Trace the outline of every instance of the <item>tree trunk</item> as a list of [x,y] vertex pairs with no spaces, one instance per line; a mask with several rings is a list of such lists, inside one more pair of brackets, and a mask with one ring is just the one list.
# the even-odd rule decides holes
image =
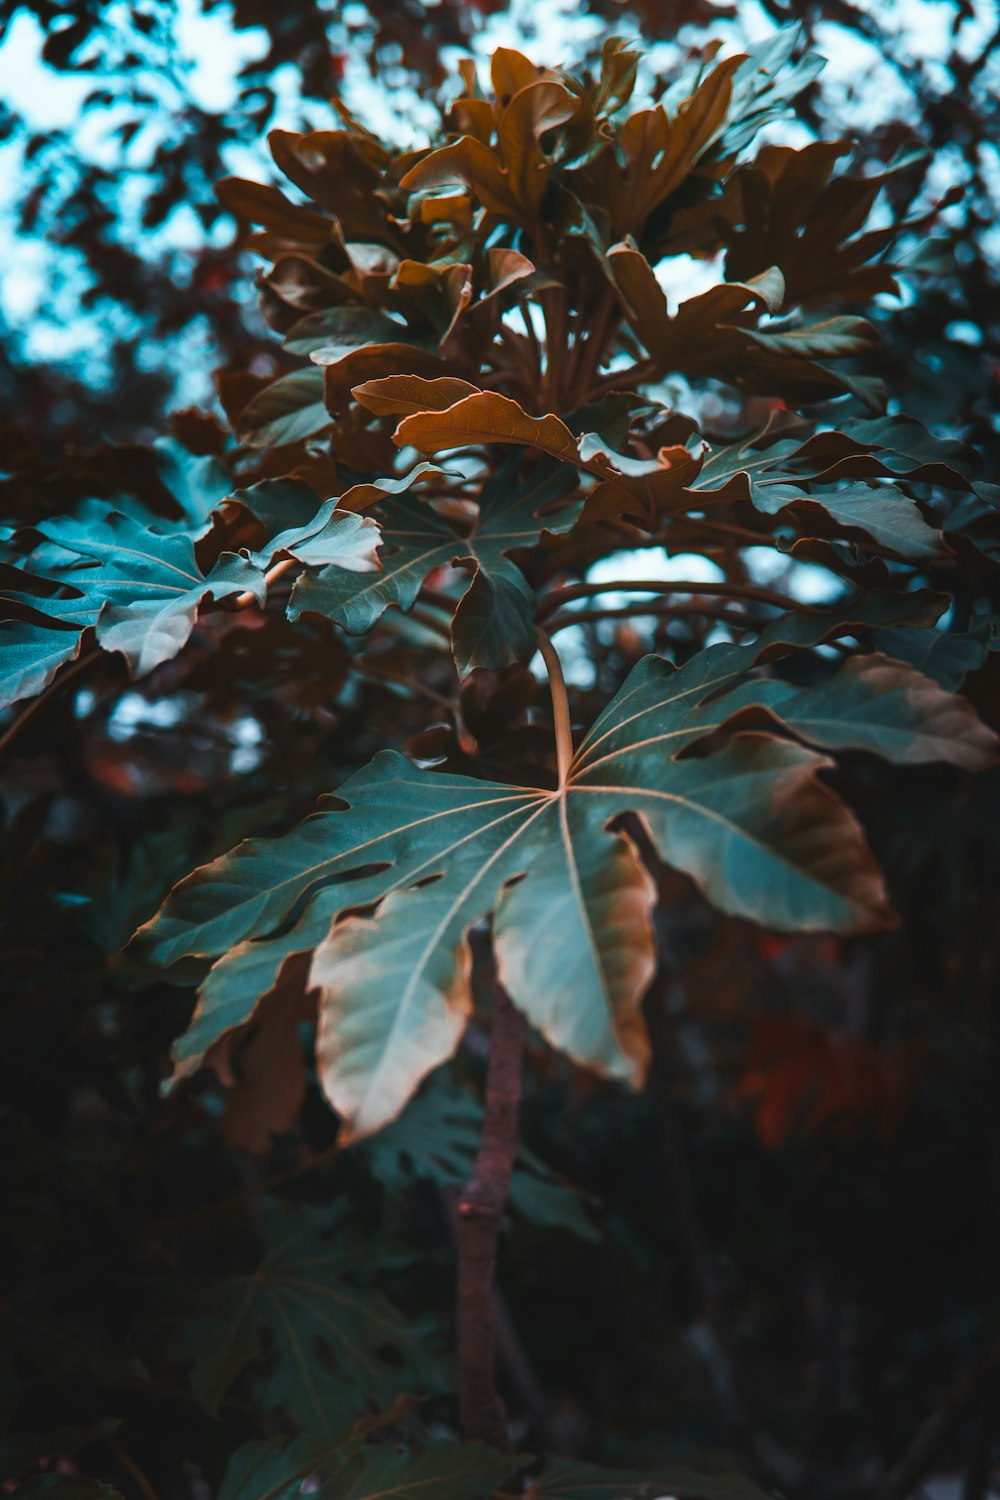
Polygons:
[[497,1243],[516,1152],[523,1021],[499,983],[494,986],[493,1012],[483,1128],[475,1165],[457,1205],[458,1227],[457,1348],[459,1368],[459,1410],[461,1431],[464,1441],[481,1441],[508,1452],[510,1446],[506,1410],[495,1384],[495,1316],[493,1292]]

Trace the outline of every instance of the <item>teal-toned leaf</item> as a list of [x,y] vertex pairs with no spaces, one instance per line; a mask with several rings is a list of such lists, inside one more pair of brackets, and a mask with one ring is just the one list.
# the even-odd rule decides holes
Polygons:
[[277,559],[289,558],[311,567],[320,567],[335,563],[343,570],[353,572],[373,572],[376,567],[376,551],[380,538],[379,528],[372,519],[339,507],[339,498],[334,498],[322,503],[309,520],[279,531],[264,547],[250,554],[252,562],[259,568],[266,569]]
[[[57,577],[83,595],[80,605],[91,611],[98,605],[97,640],[105,649],[123,652],[134,675],[142,675],[177,654],[190,636],[200,604],[208,597],[216,599],[248,590],[263,598],[263,581],[257,568],[234,554],[223,554],[205,576],[197,565],[192,538],[184,532],[170,536],[158,533],[113,510],[103,515],[91,513],[78,518],[65,517],[40,523],[37,529],[67,555],[69,566]],[[64,606],[39,601],[54,613]]]
[[308,612],[326,615],[350,633],[361,633],[371,627],[391,604],[405,610],[411,607],[428,572],[452,562],[456,540],[453,531],[426,501],[404,496],[386,501],[380,509],[382,543],[379,570],[363,580],[334,565],[299,581],[293,590],[288,613],[293,620]]
[[[982,770],[996,757],[1000,739],[979,719],[968,700],[944,689],[938,682],[902,662],[876,653],[852,658],[826,680],[803,689],[777,679],[751,682],[729,694],[727,701],[733,709],[740,700],[763,707],[808,742],[832,749],[864,749],[900,765],[939,761],[970,770]],[[919,638],[924,632],[898,632]]]
[[313,1433],[307,1433],[286,1446],[277,1441],[257,1441],[244,1444],[231,1455],[218,1495],[218,1500],[301,1500],[303,1482],[316,1474],[342,1444],[340,1436],[328,1441]]
[[40,625],[20,620],[0,621],[0,710],[20,700],[36,696],[48,686],[61,666],[79,657],[82,641],[82,630],[47,629]]
[[906,662],[947,689],[955,691],[969,673],[981,667],[1000,641],[1000,619],[992,616],[975,617],[967,631],[949,631],[930,629],[914,631],[892,627],[875,633],[875,645],[886,655]]
[[739,153],[749,144],[764,125],[789,113],[792,102],[826,67],[826,60],[817,53],[809,52],[792,61],[801,36],[800,28],[793,24],[779,29],[747,49],[746,57],[741,61],[732,78],[732,92],[725,122],[716,147],[719,154],[726,157]]
[[324,402],[324,373],[313,365],[278,378],[254,396],[240,414],[236,432],[240,441],[251,447],[276,447],[303,441],[328,429],[333,420]]
[[[412,1100],[399,1120],[370,1138],[359,1148],[367,1154],[374,1177],[387,1188],[394,1190],[413,1179],[428,1180],[447,1187],[461,1188],[470,1177],[482,1128],[482,1110],[466,1090],[458,1086],[444,1073],[438,1073],[416,1099]],[[522,1142],[510,1182],[509,1199],[513,1213],[538,1226],[566,1229],[585,1239],[597,1239],[595,1229],[587,1215],[584,1196],[555,1175]]]
[[537,640],[534,617],[535,595],[518,567],[503,556],[497,557],[489,567],[483,565],[481,548],[478,563],[471,585],[464,594],[453,616],[452,637],[458,670],[464,673],[477,666],[501,667],[527,660],[533,653]]
[[[232,491],[232,481],[227,465],[215,455],[193,455],[177,439],[165,438],[154,443],[160,479],[176,503],[192,534],[197,537],[207,529],[211,514]],[[175,529],[166,524],[153,521],[153,529]]]
[[[640,664],[580,746],[564,792],[515,787],[418,770],[386,751],[340,790],[348,812],[320,813],[282,840],[247,844],[184,881],[143,935],[154,956],[169,963],[189,952],[222,955],[209,976],[189,1041],[180,1045],[178,1069],[189,1072],[211,1040],[250,1015],[292,954],[315,950],[311,978],[323,997],[317,1047],[323,1086],[351,1132],[367,1134],[395,1116],[423,1077],[452,1053],[470,1010],[468,930],[492,910],[500,975],[518,1005],[556,1047],[612,1076],[641,1080],[648,1051],[638,1009],[654,963],[649,921],[655,889],[625,835],[606,831],[620,813],[639,812],[664,860],[691,875],[721,909],[779,928],[852,931],[886,921],[883,886],[855,821],[816,773],[830,763],[803,746],[762,734],[739,734],[708,757],[679,758],[679,753],[752,706],[814,740],[834,734],[808,694],[803,699],[769,677],[744,684],[753,650],[722,646],[702,653],[679,672],[653,657]],[[837,739],[877,749],[891,741],[859,716],[851,731],[836,723]],[[302,913],[293,925],[270,937],[296,906]],[[380,903],[374,916],[353,914]]]
[[238,1375],[247,1368],[256,1380],[264,1404],[284,1411],[315,1434],[337,1433],[349,1428],[366,1396],[387,1405],[428,1361],[419,1339],[419,1332],[379,1293],[362,1283],[372,1264],[374,1247],[340,1223],[328,1239],[284,1213],[272,1235],[274,1246],[254,1272],[211,1284],[193,1313],[185,1319],[172,1345],[176,1357],[191,1360],[190,1386],[201,1402],[213,1414]]
[[[392,1119],[423,1077],[453,1053],[470,1008],[467,932],[491,910],[500,972],[515,1001],[553,1044],[611,1076],[641,1080],[647,1047],[637,1008],[652,972],[651,881],[624,834],[608,835],[607,824],[624,811],[640,813],[663,859],[690,874],[721,909],[777,928],[851,931],[886,921],[883,888],[857,825],[816,773],[830,763],[801,745],[769,735],[739,733],[708,757],[680,755],[736,717],[761,712],[810,744],[874,752],[899,763],[936,759],[971,768],[989,764],[997,743],[968,706],[902,663],[862,656],[823,682],[802,689],[771,675],[749,675],[757,658],[821,640],[859,615],[879,624],[892,617],[886,601],[872,596],[859,607],[776,620],[753,646],[718,645],[677,670],[655,657],[644,658],[582,743],[563,794],[424,772],[386,751],[340,790],[349,812],[319,813],[283,840],[247,844],[184,881],[143,935],[155,959],[171,963],[187,953],[221,956],[208,975],[191,1029],[176,1049],[178,1076],[192,1070],[217,1036],[247,1019],[292,955],[313,951],[312,980],[323,996],[317,1053],[324,1086],[352,1132],[363,1136]],[[897,607],[924,618],[940,604],[930,596]]]
[[860,533],[898,556],[916,559],[928,559],[948,555],[949,549],[940,531],[926,522],[915,501],[891,485],[859,483],[820,493],[793,493],[760,487],[755,496],[755,505],[766,514],[777,514],[787,506],[796,504],[799,508],[817,506],[848,535]]
[[12,621],[0,628],[0,681],[6,703],[38,693],[51,681],[59,665],[78,656],[83,629],[95,626],[97,642],[106,650],[122,652],[133,675],[143,675],[175,656],[188,640],[202,602],[248,591],[262,601],[265,586],[259,569],[246,559],[229,552],[219,556],[206,575],[197,564],[193,534],[185,529],[169,533],[94,501],[83,505],[78,515],[42,521],[36,529],[45,540],[26,561],[25,585],[33,581],[26,569],[44,566],[49,577],[34,579],[49,591],[54,584],[72,593],[7,592],[8,602],[38,615],[36,622]]
[[457,662],[463,672],[474,666],[502,667],[531,656],[535,648],[534,596],[525,578],[508,553],[537,544],[545,530],[566,530],[576,515],[550,517],[545,513],[576,485],[572,468],[545,464],[525,483],[516,479],[520,456],[516,456],[486,482],[478,498],[478,517],[471,531],[460,532],[423,499],[398,495],[384,500],[379,509],[383,543],[380,571],[362,579],[335,565],[298,582],[288,605],[291,619],[306,611],[325,614],[351,633],[369,629],[390,605],[409,610],[430,571],[457,563],[472,570],[472,580],[457,604],[451,633]]
[[262,603],[264,590],[259,572],[236,554],[223,554],[204,578],[196,571],[189,575],[189,588],[183,589],[184,580],[174,575],[168,583],[161,582],[166,570],[124,582],[120,591],[120,603],[110,597],[98,621],[97,638],[102,648],[123,653],[133,675],[141,676],[174,657],[185,645],[193,629],[199,606],[207,597],[215,600],[249,591]]
[[[947,554],[949,549],[940,531],[926,521],[915,499],[895,484],[883,480],[925,477],[934,443],[917,423],[905,423],[908,446],[914,450],[908,458],[883,444],[897,431],[899,418],[849,423],[850,433],[818,433],[804,442],[784,438],[758,449],[754,439],[712,452],[689,487],[689,493],[722,492],[748,495],[758,512],[774,516],[793,506],[795,519],[804,526],[816,506],[850,538],[868,538],[901,557],[927,559]],[[945,454],[951,457],[951,445],[942,445]]]
[[357,349],[369,345],[399,340],[405,326],[380,310],[358,306],[344,305],[310,313],[296,322],[285,336],[285,347],[292,353],[302,355],[322,354],[321,363],[327,364]]
[[872,324],[861,318],[840,316],[798,326],[771,323],[759,327],[760,317],[781,311],[785,293],[784,277],[776,265],[743,282],[723,282],[681,303],[673,316],[651,265],[631,239],[609,249],[606,262],[632,331],[663,375],[676,370],[694,376],[721,378],[736,384],[751,384],[755,390],[776,390],[808,400],[823,396],[825,389],[849,390],[877,409],[875,383],[830,369],[827,362],[860,353],[879,341]]
[[387,1444],[373,1444],[353,1456],[334,1473],[320,1491],[321,1500],[394,1500],[484,1500],[525,1460],[478,1444],[436,1443],[414,1448],[397,1447]]
[[404,1426],[419,1403],[415,1397],[402,1396],[386,1412],[360,1417],[348,1429],[327,1433],[308,1430],[284,1445],[279,1440],[257,1441],[244,1444],[231,1455],[217,1500],[297,1500],[302,1495],[304,1482],[309,1479],[317,1487],[310,1492],[327,1494],[322,1478],[363,1448],[368,1437],[381,1429]]

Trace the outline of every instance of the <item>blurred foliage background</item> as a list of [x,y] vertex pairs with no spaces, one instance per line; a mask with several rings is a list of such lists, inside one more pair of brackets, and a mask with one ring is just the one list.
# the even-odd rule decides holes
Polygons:
[[[859,758],[844,774],[890,877],[903,929],[875,940],[781,939],[712,913],[685,881],[664,871],[663,976],[649,1006],[659,1054],[653,1088],[637,1099],[538,1052],[526,1081],[524,1186],[503,1256],[502,1380],[520,1424],[559,1450],[613,1463],[726,1451],[764,1482],[802,1500],[904,1499],[935,1469],[967,1500],[987,1495],[1000,1431],[1000,1096],[998,1069],[1000,790],[995,772],[969,794],[948,770],[890,770]],[[124,1495],[209,1496],[253,1420],[239,1382],[211,1417],[191,1392],[218,1333],[209,1320],[192,1345],[172,1338],[178,1313],[255,1264],[273,1230],[336,1202],[363,1239],[347,1285],[369,1291],[373,1279],[417,1322],[448,1303],[449,1199],[474,1139],[484,1037],[473,1028],[448,1090],[399,1128],[427,1149],[386,1148],[377,1181],[350,1154],[332,1159],[333,1120],[307,1076],[277,1119],[261,1119],[252,1056],[228,1095],[212,1079],[162,1101],[164,1057],[190,1006],[186,991],[146,983],[116,954],[175,877],[245,833],[284,827],[373,752],[424,724],[427,705],[372,674],[328,706],[338,661],[334,633],[316,627],[316,682],[279,695],[282,644],[262,620],[249,672],[245,629],[206,644],[204,658],[130,689],[107,659],[74,691],[43,702],[3,760],[3,1119],[5,1356],[0,1413],[37,1439],[28,1461],[72,1479],[79,1454],[95,1446]],[[856,159],[874,170],[911,151],[886,188],[886,214],[904,218],[949,195],[934,238],[914,243],[905,297],[874,307],[885,338],[877,360],[900,409],[999,458],[1000,22],[995,5],[965,1],[595,0],[590,5],[372,0],[329,6],[246,0],[35,0],[7,5],[0,38],[2,218],[0,422],[5,517],[127,487],[155,496],[163,475],[150,441],[172,431],[193,461],[225,447],[215,373],[276,372],[275,340],[255,308],[254,269],[212,187],[222,175],[267,178],[266,130],[328,124],[333,93],[379,129],[409,140],[460,54],[512,42],[541,57],[598,50],[609,33],[641,36],[647,91],[664,63],[718,36],[731,46],[792,21],[832,61],[773,140],[851,135]],[[594,712],[643,644],[629,623],[589,635]],[[998,723],[996,670],[982,669],[967,686],[987,720]],[[477,722],[473,679],[466,717],[502,758],[504,722]],[[24,1472],[24,1437],[0,1461],[3,1477]],[[426,1361],[437,1370],[447,1341],[428,1334]],[[734,431],[754,418],[750,406],[725,414]]]

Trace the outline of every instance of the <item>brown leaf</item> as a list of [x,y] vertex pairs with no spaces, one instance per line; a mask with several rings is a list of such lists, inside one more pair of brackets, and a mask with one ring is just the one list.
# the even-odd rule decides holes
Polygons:
[[317,202],[335,213],[348,239],[394,242],[396,237],[389,225],[386,206],[377,193],[382,174],[390,159],[389,153],[371,137],[352,131],[319,131],[302,134],[274,129],[267,138],[276,166],[298,187]]
[[245,224],[259,224],[277,232],[278,237],[294,245],[303,244],[320,248],[329,242],[335,227],[331,220],[313,210],[294,204],[279,188],[236,178],[226,178],[216,184],[215,192],[226,209]]
[[474,385],[454,377],[427,379],[414,375],[396,375],[368,381],[354,387],[351,393],[359,403],[377,415],[407,415],[430,411],[443,411],[469,396],[482,393]]
[[610,249],[606,258],[630,324],[663,373],[674,371],[711,377],[808,400],[822,396],[828,389],[851,390],[868,404],[878,407],[880,387],[869,379],[857,379],[830,369],[819,360],[835,360],[870,349],[880,338],[871,323],[857,317],[836,317],[798,327],[758,328],[761,313],[777,313],[784,300],[784,279],[775,265],[746,283],[722,283],[680,305],[675,316],[669,314],[666,297],[648,261],[631,242]]
[[227,1089],[222,1135],[230,1145],[256,1155],[270,1150],[274,1137],[292,1129],[305,1097],[307,1078],[299,1025],[315,1017],[315,996],[303,990],[301,971],[296,977],[288,975],[261,1001],[250,1024],[227,1034],[206,1053],[204,1064],[213,1068]]
[[612,237],[620,238],[640,230],[651,212],[681,185],[710,146],[724,122],[732,93],[732,76],[744,58],[735,55],[719,64],[680,108],[672,120],[662,106],[632,114],[616,133],[616,145],[625,163],[623,170],[614,151],[605,151],[579,173],[584,201],[605,205],[610,214]]
[[538,80],[542,71],[525,56],[514,49],[499,46],[493,52],[490,62],[491,80],[494,92],[500,105],[506,106],[519,90]]
[[496,393],[478,392],[465,398],[443,411],[423,412],[404,418],[394,433],[394,441],[400,446],[411,445],[426,453],[476,444],[503,443],[528,444],[565,461],[577,463],[579,459],[576,442],[568,427],[555,415],[532,417],[515,401]]
[[400,375],[415,374],[431,378],[447,373],[454,364],[431,350],[400,342],[365,346],[340,357],[335,362],[325,367],[327,398],[332,407],[338,407],[344,395],[355,386],[371,380]]

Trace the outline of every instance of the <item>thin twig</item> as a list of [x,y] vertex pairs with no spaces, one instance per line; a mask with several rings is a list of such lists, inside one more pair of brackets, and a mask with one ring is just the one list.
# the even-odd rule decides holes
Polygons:
[[547,630],[551,636],[572,626],[616,619],[627,619],[660,616],[671,618],[703,617],[744,629],[759,629],[764,622],[725,607],[688,603],[676,604],[660,601],[655,603],[583,610],[564,613],[548,623]]
[[540,611],[543,617],[565,604],[581,598],[613,593],[698,594],[709,596],[726,596],[736,599],[749,599],[783,609],[798,609],[815,612],[817,608],[784,594],[754,585],[725,582],[702,582],[680,579],[627,579],[608,582],[583,582],[554,589],[543,597],[540,604]]

